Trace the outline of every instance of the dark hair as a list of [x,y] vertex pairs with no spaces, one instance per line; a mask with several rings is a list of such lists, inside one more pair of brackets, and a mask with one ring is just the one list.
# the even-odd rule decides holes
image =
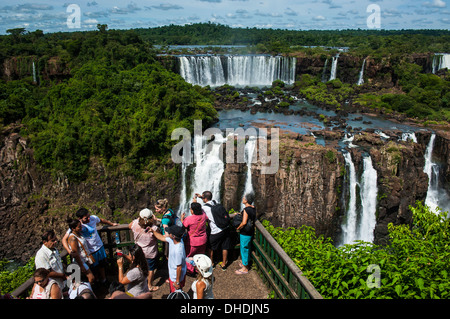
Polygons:
[[134,259],[130,267],[130,269],[136,267],[138,264],[146,279],[146,276],[147,278],[149,272],[148,265],[145,255],[142,249],[139,245],[136,244],[130,248],[129,252],[133,257],[134,255]]
[[245,194],[245,196],[243,197],[245,197],[248,204],[251,205],[253,204],[255,197],[253,193],[247,193],[249,194]]
[[213,200],[212,199],[212,193],[209,191],[204,191],[202,194],[202,198],[204,198],[208,200],[209,201]]
[[83,208],[78,209],[78,211],[76,213],[77,218],[81,219],[82,218],[88,214],[89,214],[89,211],[85,208],[81,207]]
[[44,268],[39,268],[35,270],[33,277],[36,277],[47,278],[50,272],[50,271]]
[[119,282],[115,280],[116,281],[111,282],[111,283],[109,287],[109,294],[113,295],[113,292],[118,291],[126,292],[125,291],[125,286]]
[[46,242],[50,239],[48,238],[52,238],[55,237],[55,233],[54,230],[50,229],[43,233],[43,236],[42,234],[41,238],[43,242]]
[[70,229],[72,230],[74,229],[79,225],[80,221],[77,219],[68,218],[67,222]]
[[191,209],[192,209],[194,214],[197,215],[201,215],[203,212],[202,205],[200,203],[194,202],[192,203],[191,204]]

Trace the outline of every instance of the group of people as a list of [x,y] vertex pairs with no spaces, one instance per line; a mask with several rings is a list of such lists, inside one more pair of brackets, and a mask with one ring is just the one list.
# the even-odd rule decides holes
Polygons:
[[[206,191],[201,194],[196,194],[190,205],[190,216],[183,212],[180,217],[170,208],[166,199],[158,200],[154,207],[155,213],[161,215],[160,220],[149,208],[141,209],[138,217],[129,224],[135,243],[126,254],[120,250],[116,251],[117,256],[118,276],[117,281],[110,284],[107,280],[105,270],[107,263],[105,248],[96,228],[99,223],[114,226],[118,224],[91,214],[83,207],[76,212],[76,218],[68,220],[68,229],[62,240],[63,247],[69,252],[73,264],[77,264],[81,272],[81,281],[74,278],[69,282],[58,251],[56,248],[57,240],[54,230],[46,231],[42,237],[43,244],[37,253],[35,260],[36,270],[34,274],[35,283],[29,298],[36,299],[48,299],[75,298],[91,299],[96,298],[93,285],[108,285],[111,298],[151,298],[151,293],[160,289],[153,284],[158,261],[158,241],[164,242],[164,254],[167,261],[169,286],[171,294],[182,291],[185,285],[187,273],[197,277],[191,287],[194,299],[214,299],[213,288],[214,253],[221,255],[218,267],[225,271],[228,265],[228,250],[232,248],[230,226],[218,227],[212,207],[219,204],[213,200],[211,191]],[[234,225],[239,233],[241,262],[240,268],[235,271],[235,275],[246,275],[250,269],[250,248],[256,217],[256,211],[253,205],[254,194],[246,194],[243,199],[244,209],[240,212],[228,216],[235,219]],[[124,260],[128,261],[128,268],[125,273]]]

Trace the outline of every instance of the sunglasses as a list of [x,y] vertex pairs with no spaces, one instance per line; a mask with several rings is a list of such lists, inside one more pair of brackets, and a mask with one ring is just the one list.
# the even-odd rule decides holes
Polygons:
[[36,280],[34,281],[37,285],[38,284],[45,282],[47,278],[45,278],[41,280]]

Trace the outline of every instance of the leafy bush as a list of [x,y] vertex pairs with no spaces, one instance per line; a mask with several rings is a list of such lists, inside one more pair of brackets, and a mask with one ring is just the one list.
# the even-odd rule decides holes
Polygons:
[[11,293],[12,292],[26,281],[33,275],[35,269],[34,256],[23,266],[19,267],[12,271],[9,269],[11,266],[11,261],[0,261],[0,288],[1,294]]
[[[276,228],[264,221],[264,225],[272,235],[303,272],[324,298],[355,299],[369,298],[390,299],[401,299],[450,298],[450,267],[448,263],[450,252],[448,248],[449,242],[450,220],[446,218],[447,213],[437,212],[431,212],[429,208],[417,202],[415,207],[410,207],[413,214],[413,225],[389,225],[390,243],[386,246],[378,246],[370,243],[359,241],[354,244],[336,248],[331,239],[316,235],[314,228],[303,226],[298,229],[290,228],[286,229]],[[375,265],[380,268],[379,288],[373,287],[371,265]]]

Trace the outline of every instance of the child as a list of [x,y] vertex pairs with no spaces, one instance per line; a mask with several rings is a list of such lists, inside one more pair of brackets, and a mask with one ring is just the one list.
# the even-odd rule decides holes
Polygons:
[[186,256],[184,243],[182,239],[185,232],[184,228],[176,225],[169,226],[165,229],[166,237],[154,229],[151,230],[158,240],[169,243],[168,267],[169,275],[170,293],[174,292],[183,288],[185,284],[186,266]]

